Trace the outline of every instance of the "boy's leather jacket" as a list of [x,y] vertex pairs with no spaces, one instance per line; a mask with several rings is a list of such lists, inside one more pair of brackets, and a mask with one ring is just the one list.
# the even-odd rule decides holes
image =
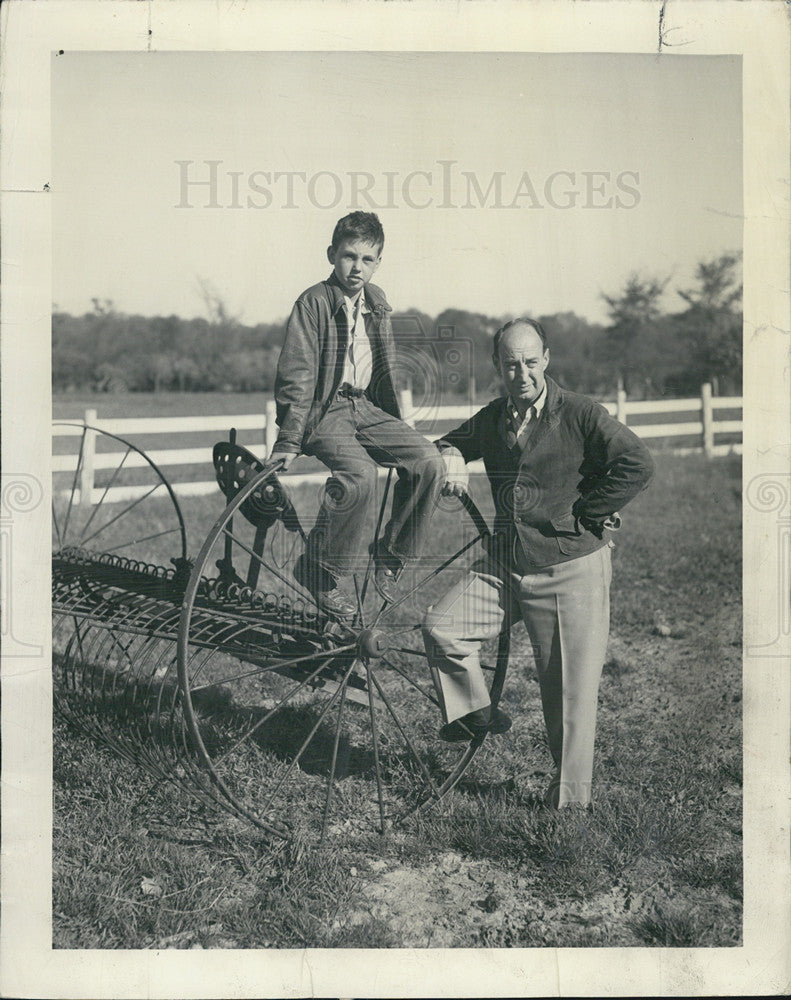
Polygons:
[[[341,382],[348,343],[348,327],[342,287],[333,273],[328,280],[320,282],[302,293],[296,302],[288,321],[285,338],[277,367],[275,394],[279,431],[276,450],[299,453],[303,451],[334,398]],[[380,287],[370,284],[364,288],[366,303],[371,312],[365,326],[371,342],[373,369],[368,394],[374,404],[391,415],[401,417],[392,374],[395,366],[395,346],[389,314],[391,310]]]

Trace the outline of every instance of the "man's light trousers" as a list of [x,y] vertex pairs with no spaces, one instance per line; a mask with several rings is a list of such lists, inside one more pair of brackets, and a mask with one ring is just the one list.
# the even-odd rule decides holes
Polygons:
[[452,721],[490,703],[478,655],[483,641],[497,637],[504,622],[510,625],[523,618],[535,657],[549,747],[559,774],[558,806],[590,802],[598,691],[609,633],[609,593],[611,578],[611,545],[605,545],[591,554],[537,570],[521,566],[505,571],[488,556],[474,563],[468,574],[428,611],[424,626],[424,643],[446,721]]

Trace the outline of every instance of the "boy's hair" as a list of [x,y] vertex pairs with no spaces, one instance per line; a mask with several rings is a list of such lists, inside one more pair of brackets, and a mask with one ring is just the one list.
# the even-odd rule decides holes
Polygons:
[[511,328],[518,325],[525,325],[530,327],[537,333],[541,340],[543,350],[546,350],[548,346],[546,332],[539,322],[530,318],[515,318],[504,324],[495,334],[493,340],[493,354],[498,357],[499,344],[504,333]]
[[362,240],[378,247],[381,255],[384,243],[384,233],[383,228],[377,215],[371,212],[356,211],[340,219],[335,226],[332,238],[332,248],[336,249],[343,240]]

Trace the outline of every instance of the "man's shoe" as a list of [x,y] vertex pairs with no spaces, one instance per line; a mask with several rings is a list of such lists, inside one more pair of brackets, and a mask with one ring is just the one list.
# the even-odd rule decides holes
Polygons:
[[480,710],[468,714],[441,727],[439,734],[442,740],[448,742],[457,742],[468,741],[486,734],[494,735],[503,733],[509,730],[512,724],[510,717],[498,708],[490,709],[488,722],[484,712]]
[[294,566],[294,577],[301,585],[311,593],[319,608],[331,617],[342,619],[352,618],[357,613],[357,607],[351,596],[339,588],[336,580],[330,573],[308,559],[303,555],[298,558]]
[[557,810],[559,805],[560,779],[560,775],[557,771],[551,780],[549,785],[546,790],[543,797],[543,803],[544,807],[550,810]]

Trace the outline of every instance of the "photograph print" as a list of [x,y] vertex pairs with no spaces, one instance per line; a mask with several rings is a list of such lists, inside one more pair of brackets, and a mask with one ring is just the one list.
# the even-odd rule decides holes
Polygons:
[[52,948],[62,949],[738,948],[742,943],[742,62],[739,56],[407,51],[67,52],[52,54],[53,788]]

